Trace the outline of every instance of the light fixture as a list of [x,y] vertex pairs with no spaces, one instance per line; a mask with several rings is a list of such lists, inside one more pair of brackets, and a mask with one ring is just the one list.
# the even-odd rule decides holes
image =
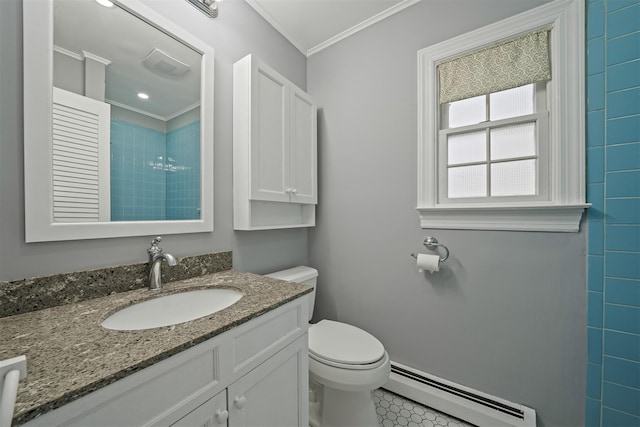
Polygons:
[[140,92],[136,95],[140,98],[145,100],[149,99],[149,95],[143,92]]
[[104,7],[106,7],[110,8],[114,6],[114,4],[112,1],[108,0],[95,0],[97,3]]
[[218,15],[218,8],[217,3],[221,0],[186,0],[191,4],[199,10],[204,13],[211,18],[216,18]]

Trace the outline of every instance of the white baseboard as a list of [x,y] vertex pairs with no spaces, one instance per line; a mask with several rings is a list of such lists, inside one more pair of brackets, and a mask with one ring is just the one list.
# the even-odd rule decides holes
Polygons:
[[535,410],[452,382],[392,361],[392,371],[389,379],[383,388],[437,410],[478,426],[505,427],[536,427],[536,415]]

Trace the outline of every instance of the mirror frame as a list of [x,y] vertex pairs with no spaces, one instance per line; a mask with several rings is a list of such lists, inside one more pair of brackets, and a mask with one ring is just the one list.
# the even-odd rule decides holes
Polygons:
[[137,0],[112,0],[119,6],[151,25],[182,42],[202,54],[201,71],[201,103],[200,107],[201,133],[201,172],[200,181],[201,218],[197,220],[98,222],[84,223],[53,223],[52,160],[52,98],[53,76],[53,0],[23,0],[24,110],[24,185],[25,207],[25,242],[59,241],[151,235],[208,232],[213,231],[214,191],[213,169],[214,113],[214,51],[212,47]]

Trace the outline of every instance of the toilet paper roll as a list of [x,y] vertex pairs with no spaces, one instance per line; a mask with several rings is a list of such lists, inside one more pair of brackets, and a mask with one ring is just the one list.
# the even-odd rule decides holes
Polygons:
[[421,272],[425,270],[430,271],[431,273],[439,271],[440,258],[439,255],[423,254],[418,254],[416,262],[419,270]]

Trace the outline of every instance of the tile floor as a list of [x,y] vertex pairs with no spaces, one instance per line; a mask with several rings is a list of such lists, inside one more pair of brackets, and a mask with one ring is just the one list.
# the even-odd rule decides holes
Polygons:
[[378,389],[373,392],[373,397],[377,413],[380,426],[385,427],[436,427],[440,426],[449,427],[473,427],[473,425],[419,404],[383,389]]

